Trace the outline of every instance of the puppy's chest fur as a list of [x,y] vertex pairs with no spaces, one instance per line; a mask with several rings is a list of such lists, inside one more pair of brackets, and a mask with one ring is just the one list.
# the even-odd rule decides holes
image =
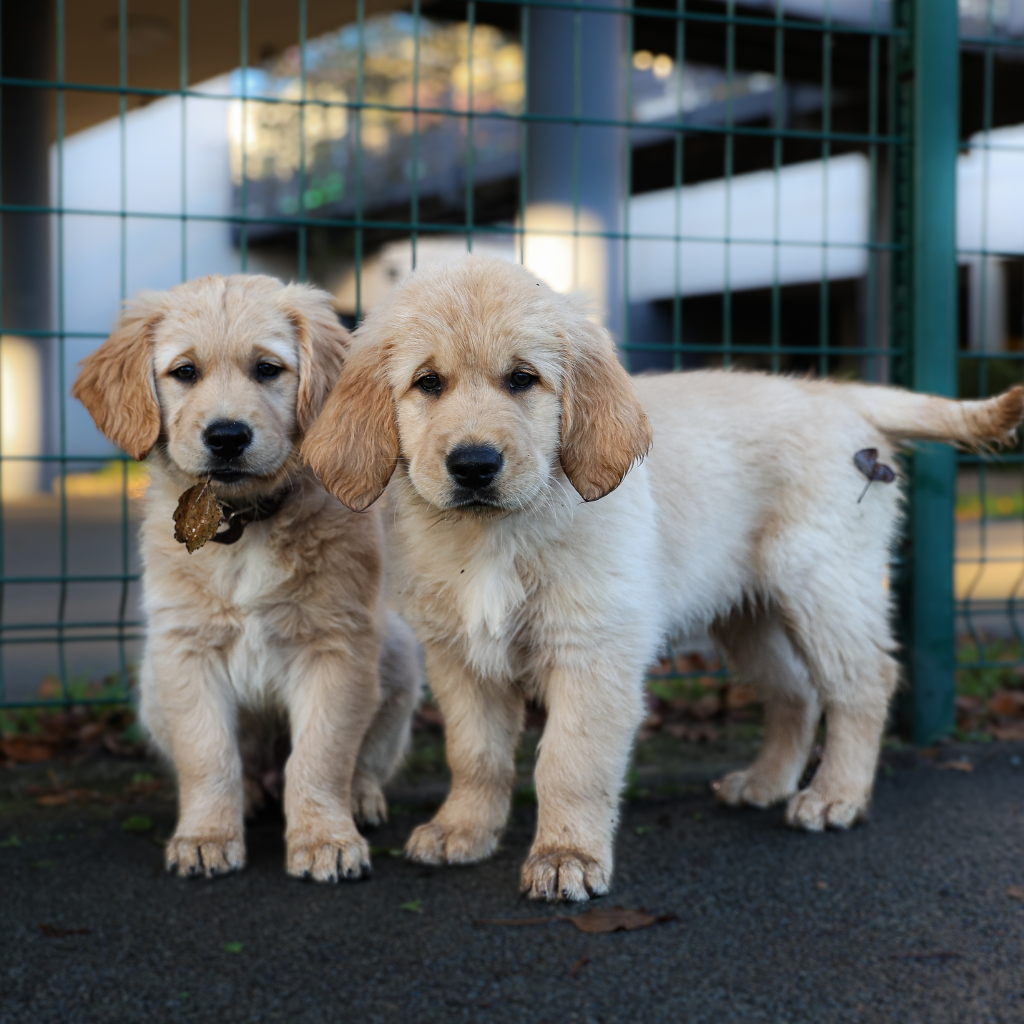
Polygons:
[[529,652],[535,650],[539,625],[547,619],[546,606],[556,599],[559,581],[556,530],[542,522],[527,523],[511,521],[464,521],[438,524],[415,515],[398,517],[397,550],[402,563],[398,587],[406,615],[416,622],[422,638],[457,649],[465,663],[480,677],[508,681],[531,674]]
[[325,495],[296,493],[285,508],[270,520],[250,524],[234,546],[209,543],[191,556],[173,537],[172,502],[155,481],[143,524],[144,600],[151,641],[164,635],[219,653],[234,688],[256,695],[278,679],[298,653],[345,643],[347,638],[374,632],[380,571],[375,523],[365,517],[356,517]]

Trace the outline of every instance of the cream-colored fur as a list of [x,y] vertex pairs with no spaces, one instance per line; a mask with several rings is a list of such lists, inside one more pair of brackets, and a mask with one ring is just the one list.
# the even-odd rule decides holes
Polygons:
[[[349,341],[324,292],[267,278],[240,275],[199,279],[162,293],[142,294],[127,308],[113,337],[85,361],[75,391],[110,437],[138,457],[150,451],[151,475],[140,538],[147,633],[140,678],[142,719],[159,749],[173,762],[179,785],[179,822],[166,851],[166,866],[182,875],[214,875],[244,866],[242,745],[251,750],[279,717],[290,726],[291,747],[284,782],[288,873],[326,881],[359,876],[370,868],[369,847],[357,831],[352,814],[374,824],[387,816],[382,787],[403,754],[419,685],[414,639],[405,623],[382,608],[379,516],[353,514],[330,496],[297,459],[297,446],[340,370]],[[216,494],[238,507],[293,486],[278,513],[248,526],[232,546],[210,542],[192,555],[175,539],[172,517],[180,494],[220,465],[203,440],[205,428],[218,419],[246,423],[253,437],[238,461],[239,481],[212,479]],[[190,365],[196,379],[180,381],[173,374]],[[277,366],[275,377],[259,374]]]
[[[523,268],[473,256],[460,265],[417,273],[366,320],[341,378],[302,450],[334,494],[363,508],[388,484],[388,511],[402,605],[426,647],[429,679],[445,716],[453,790],[433,821],[412,833],[408,856],[429,863],[466,863],[492,854],[506,820],[524,698],[539,697],[549,709],[535,774],[540,817],[535,841],[522,873],[522,888],[535,898],[580,900],[609,889],[619,796],[636,727],[643,717],[644,673],[665,637],[706,626],[717,634],[738,674],[759,688],[768,708],[765,748],[753,767],[722,780],[722,800],[763,806],[790,797],[786,820],[808,830],[849,826],[867,810],[887,703],[898,678],[884,576],[897,521],[900,489],[876,482],[858,504],[865,480],[853,464],[854,453],[873,446],[887,462],[902,438],[931,437],[979,445],[1007,440],[1021,418],[1024,388],[987,402],[959,403],[882,388],[731,372],[699,372],[629,379],[616,361],[612,341],[573,301],[549,291]],[[448,453],[465,443],[495,447],[505,458],[492,486],[470,503],[446,468]],[[796,791],[823,710],[829,727],[823,762],[808,789]],[[647,411],[655,442],[648,461],[625,474],[649,444]],[[517,371],[535,378],[526,388],[513,387]]]

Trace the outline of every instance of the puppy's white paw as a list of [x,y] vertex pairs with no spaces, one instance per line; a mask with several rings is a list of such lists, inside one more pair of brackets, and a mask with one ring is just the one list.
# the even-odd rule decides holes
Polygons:
[[170,872],[175,872],[181,877],[201,877],[211,878],[243,869],[246,859],[244,842],[240,836],[175,836],[168,842],[165,852],[165,867]]
[[753,768],[732,772],[713,785],[716,798],[719,802],[731,806],[750,806],[760,808],[767,808],[791,796],[794,790],[785,783]]
[[375,827],[387,822],[388,818],[386,798],[377,782],[367,776],[357,776],[352,782],[352,813],[357,822],[366,826]]
[[558,848],[531,854],[523,866],[521,880],[521,891],[528,894],[529,898],[546,900],[550,902],[561,901],[583,902],[594,896],[606,895],[610,887],[610,866],[603,865],[592,857],[579,851],[567,848]]
[[471,864],[487,858],[493,854],[498,844],[498,832],[468,826],[450,825],[437,818],[414,829],[405,847],[406,858],[429,865],[456,864]]
[[834,797],[816,790],[811,786],[793,796],[786,808],[785,823],[791,827],[814,832],[822,831],[826,828],[846,829],[867,818],[867,801],[840,795]]
[[354,880],[369,874],[371,870],[369,845],[363,837],[357,834],[349,837],[333,837],[327,838],[298,835],[288,836],[287,843],[286,868],[289,875],[301,878],[310,878],[315,881],[335,883],[342,879]]

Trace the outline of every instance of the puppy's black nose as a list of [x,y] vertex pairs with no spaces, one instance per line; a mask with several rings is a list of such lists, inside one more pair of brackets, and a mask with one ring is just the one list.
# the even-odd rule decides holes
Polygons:
[[248,425],[242,422],[225,420],[217,420],[208,425],[204,433],[204,443],[213,454],[226,461],[230,461],[238,458],[250,443],[252,439],[252,433]]
[[462,487],[473,490],[482,489],[490,485],[502,468],[503,458],[501,452],[489,446],[464,445],[456,448],[449,454],[446,461],[447,469],[456,482]]

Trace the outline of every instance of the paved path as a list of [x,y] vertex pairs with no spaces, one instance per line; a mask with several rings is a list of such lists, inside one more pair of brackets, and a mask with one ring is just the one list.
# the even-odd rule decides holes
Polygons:
[[[250,832],[250,867],[242,874],[212,882],[176,880],[161,874],[161,849],[151,838],[121,831],[128,809],[69,808],[22,817],[15,804],[0,811],[0,932],[0,1023],[159,1021],[633,1022],[890,1021],[930,1023],[1024,1021],[1024,903],[1007,895],[1007,887],[1024,885],[1024,749],[995,745],[966,750],[975,771],[938,770],[933,762],[909,753],[888,755],[878,788],[873,822],[848,834],[802,835],[784,829],[781,813],[716,808],[698,774],[625,806],[614,893],[602,902],[677,914],[677,921],[630,933],[585,935],[563,920],[529,927],[474,925],[474,919],[546,916],[566,911],[527,903],[517,896],[518,868],[528,847],[535,811],[522,806],[496,859],[478,867],[432,871],[378,853],[373,881],[325,887],[289,880],[282,872],[281,821],[262,820]],[[407,802],[372,840],[377,847],[397,846],[428,810]],[[144,807],[166,831],[173,821],[170,801]],[[39,925],[89,933],[47,937]]]

